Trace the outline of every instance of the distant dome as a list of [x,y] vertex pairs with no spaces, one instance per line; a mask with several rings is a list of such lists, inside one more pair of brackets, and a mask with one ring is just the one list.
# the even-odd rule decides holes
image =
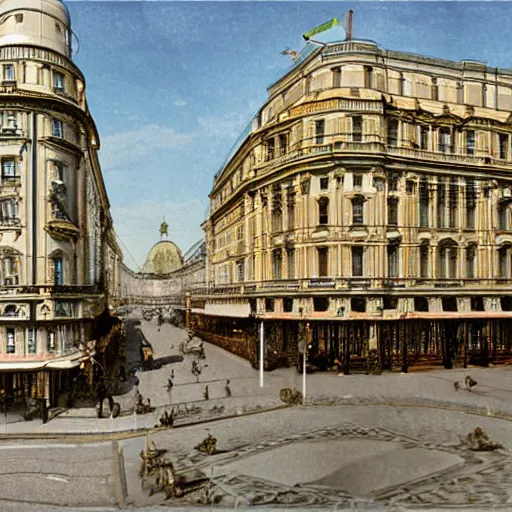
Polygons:
[[183,257],[179,248],[172,242],[168,240],[162,240],[153,246],[149,253],[146,261],[142,268],[142,273],[163,274],[167,274],[179,268],[183,265]]

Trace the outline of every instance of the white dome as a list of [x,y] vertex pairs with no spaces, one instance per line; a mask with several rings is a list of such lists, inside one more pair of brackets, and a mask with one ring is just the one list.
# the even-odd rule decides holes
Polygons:
[[[60,0],[1,0],[0,5],[0,46],[25,44],[38,46],[54,50],[71,58],[71,51],[70,16],[67,8]],[[22,15],[18,19],[15,15]]]

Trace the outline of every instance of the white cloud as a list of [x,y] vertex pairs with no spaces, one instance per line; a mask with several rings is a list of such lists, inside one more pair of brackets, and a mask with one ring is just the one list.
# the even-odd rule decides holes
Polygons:
[[107,136],[102,139],[101,148],[99,155],[102,166],[104,172],[124,166],[133,162],[134,158],[139,158],[152,153],[155,149],[173,149],[186,146],[192,142],[194,135],[190,134],[178,133],[169,127],[151,124],[132,131],[126,131]]
[[175,100],[174,102],[173,100],[173,105],[179,107],[183,107],[187,105],[188,104],[187,101],[183,100]]
[[143,200],[134,204],[111,207],[115,230],[122,242],[121,246],[124,256],[124,260],[127,265],[137,271],[133,258],[139,266],[143,265],[152,246],[160,240],[159,228],[164,216],[169,226],[169,239],[178,245],[183,254],[204,235],[199,225],[204,221],[207,204],[207,197],[204,201],[193,199],[182,201],[159,201]]

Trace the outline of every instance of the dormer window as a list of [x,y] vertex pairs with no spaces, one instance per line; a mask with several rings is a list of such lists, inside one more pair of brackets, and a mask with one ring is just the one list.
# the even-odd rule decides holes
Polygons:
[[53,136],[61,138],[63,137],[63,125],[62,121],[55,119],[54,119],[52,123],[52,132]]
[[53,82],[54,90],[61,92],[64,92],[65,88],[65,77],[62,73],[55,71],[53,73]]

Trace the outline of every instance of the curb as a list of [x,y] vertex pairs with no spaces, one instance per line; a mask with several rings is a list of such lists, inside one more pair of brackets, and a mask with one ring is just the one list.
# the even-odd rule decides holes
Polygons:
[[[293,406],[285,405],[260,409],[246,412],[242,414],[233,414],[176,424],[172,429],[176,430],[221,421],[240,418],[253,415],[275,412],[292,407],[322,407],[329,406],[333,407],[340,406],[362,407],[366,406],[379,407],[398,407],[439,409],[470,414],[508,421],[512,421],[512,414],[501,411],[492,411],[481,406],[460,405],[449,402],[424,401],[390,400],[356,400],[338,401],[326,399],[307,401],[305,405]],[[30,440],[59,439],[66,438],[71,439],[76,438],[85,441],[96,440],[124,439],[138,437],[147,433],[156,433],[168,429],[160,427],[143,427],[136,429],[129,429],[117,431],[92,432],[82,431],[77,431],[10,433],[0,433],[0,440]]]

